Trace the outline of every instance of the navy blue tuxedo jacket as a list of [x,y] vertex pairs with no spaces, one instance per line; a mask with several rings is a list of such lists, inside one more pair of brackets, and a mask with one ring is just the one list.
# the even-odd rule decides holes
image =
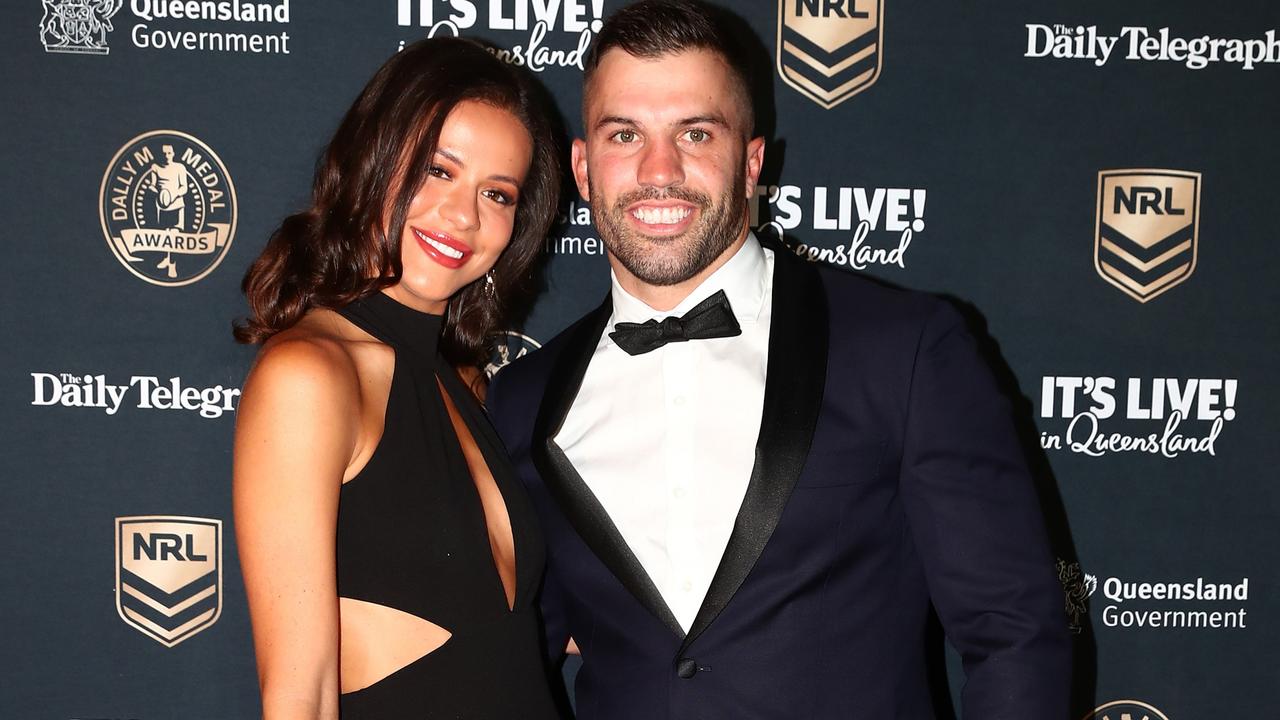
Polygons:
[[753,472],[725,553],[694,623],[685,633],[597,500],[552,439],[570,406],[611,312],[608,301],[542,348],[500,371],[489,392],[489,409],[539,513],[550,555],[541,598],[550,649],[556,655],[572,635],[584,661],[575,683],[579,720],[913,719],[934,717],[926,675],[924,634],[931,602],[965,665],[964,720],[1044,720],[1067,718],[1070,647],[1061,588],[1054,573],[1040,507],[1012,426],[1010,411],[958,314],[944,301],[813,266],[777,248],[763,418]]

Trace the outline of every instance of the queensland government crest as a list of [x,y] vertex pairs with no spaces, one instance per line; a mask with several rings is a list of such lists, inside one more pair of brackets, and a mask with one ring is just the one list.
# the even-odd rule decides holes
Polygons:
[[869,87],[878,79],[882,64],[883,26],[883,0],[778,0],[777,70],[784,82],[828,110]]
[[154,285],[181,286],[196,282],[211,273],[227,254],[234,236],[237,217],[237,195],[226,166],[208,145],[188,134],[172,130],[156,130],[139,135],[123,145],[110,162],[103,177],[99,199],[100,220],[108,245],[119,262],[134,275]]
[[1145,303],[1188,279],[1195,269],[1197,258],[1201,173],[1163,169],[1120,169],[1101,171],[1098,177],[1098,202],[1094,250],[1096,271],[1108,282],[1138,301]]
[[115,518],[116,570],[116,604],[119,615],[127,624],[169,648],[214,625],[220,615],[222,604],[222,525],[221,520],[178,516],[135,516]]
[[108,54],[107,33],[114,30],[111,19],[121,8],[123,0],[42,0],[43,14],[39,28],[41,40],[46,52],[90,54]]
[[1083,572],[1079,563],[1058,559],[1056,566],[1058,578],[1063,587],[1065,596],[1065,609],[1069,622],[1068,627],[1073,634],[1080,634],[1084,628],[1080,619],[1088,614],[1088,599],[1097,590],[1097,577]]

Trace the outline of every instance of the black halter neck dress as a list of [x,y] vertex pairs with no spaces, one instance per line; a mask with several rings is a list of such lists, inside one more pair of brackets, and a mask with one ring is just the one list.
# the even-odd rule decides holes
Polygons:
[[[339,696],[342,720],[408,720],[444,718],[553,720],[557,716],[548,686],[534,599],[545,561],[544,547],[532,507],[514,473],[502,445],[479,404],[437,350],[443,318],[413,310],[378,292],[340,309],[341,315],[395,350],[395,362],[382,437],[367,465],[341,488],[336,541],[338,596],[387,606],[427,620],[453,633],[444,645],[365,688]],[[483,506],[440,391],[442,384],[477,444],[507,507],[516,557],[515,609],[510,608],[494,559]]]

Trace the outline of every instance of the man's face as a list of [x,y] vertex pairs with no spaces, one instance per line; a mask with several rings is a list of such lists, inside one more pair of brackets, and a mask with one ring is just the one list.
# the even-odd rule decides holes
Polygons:
[[168,145],[164,145],[162,148],[162,154],[164,158],[165,164],[172,163],[175,153],[172,146]]
[[746,234],[748,198],[753,194],[763,158],[763,138],[747,139],[750,119],[743,116],[733,76],[720,55],[702,49],[648,59],[635,57],[615,48],[605,53],[592,77],[584,112],[585,140],[574,140],[573,168],[579,192],[591,202],[595,223],[615,262],[614,271],[653,286],[675,286],[698,276]]

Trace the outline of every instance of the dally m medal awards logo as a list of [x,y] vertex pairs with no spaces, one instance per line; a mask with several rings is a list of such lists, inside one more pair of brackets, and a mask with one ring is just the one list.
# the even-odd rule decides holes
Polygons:
[[185,286],[204,278],[216,268],[230,249],[237,222],[237,202],[234,186],[223,162],[209,146],[189,134],[171,130],[156,130],[139,135],[124,145],[110,162],[102,180],[99,203],[101,225],[109,246],[120,263],[136,276],[154,285]]
[[1131,700],[1122,700],[1107,703],[1097,708],[1082,720],[1169,720],[1165,714],[1152,706],[1142,702]]
[[883,0],[778,0],[777,69],[780,76],[787,84],[826,109],[830,109],[871,86],[878,79],[882,64],[883,26]]
[[107,44],[107,33],[114,29],[111,19],[121,8],[124,0],[42,0],[43,14],[39,27],[41,41],[46,52],[88,54],[108,54],[110,50]]
[[168,516],[135,516],[115,518],[116,568],[116,604],[119,615],[127,624],[169,648],[214,625],[220,615],[222,604],[222,524],[220,520],[194,517]]
[[486,376],[492,378],[497,372],[510,363],[541,347],[540,343],[528,336],[514,331],[503,331],[496,334],[494,351],[484,369]]
[[1098,202],[1094,250],[1096,271],[1108,282],[1140,302],[1145,303],[1186,280],[1195,269],[1197,255],[1201,173],[1162,169],[1121,169],[1101,171],[1098,177]]

